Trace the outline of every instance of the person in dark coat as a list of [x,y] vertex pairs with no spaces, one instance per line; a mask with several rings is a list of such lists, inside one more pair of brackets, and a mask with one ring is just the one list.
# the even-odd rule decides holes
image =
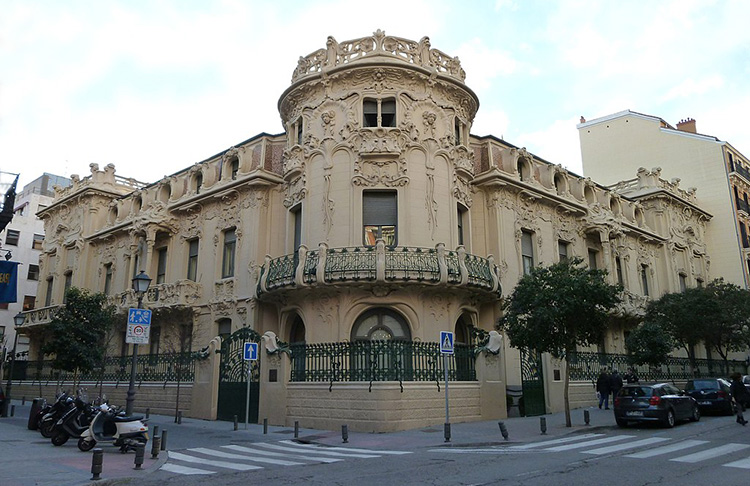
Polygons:
[[750,394],[742,381],[740,373],[736,372],[729,376],[731,380],[730,390],[735,406],[737,417],[736,422],[744,426],[749,422],[743,418],[744,417],[743,413],[746,407],[750,405]]
[[617,369],[614,369],[611,375],[610,380],[611,380],[610,384],[610,388],[612,393],[613,401],[623,386],[623,380]]
[[605,409],[609,409],[609,398],[611,382],[611,378],[606,367],[604,367],[597,379],[596,384],[596,390],[599,395],[599,408],[601,409],[604,403]]

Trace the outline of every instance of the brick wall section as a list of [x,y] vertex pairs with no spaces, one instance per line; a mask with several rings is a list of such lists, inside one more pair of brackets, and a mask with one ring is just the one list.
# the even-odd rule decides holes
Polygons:
[[[330,393],[328,383],[288,383],[287,418],[289,427],[297,419],[301,426],[319,429],[336,430],[346,423],[350,431],[382,433],[438,425],[445,423],[445,392],[442,382],[439,392],[436,383],[404,383],[404,390],[402,394],[398,383],[390,382],[373,383],[372,392],[368,392],[369,383],[334,383]],[[449,384],[450,421],[455,423],[481,420],[480,387],[478,383],[453,383]]]

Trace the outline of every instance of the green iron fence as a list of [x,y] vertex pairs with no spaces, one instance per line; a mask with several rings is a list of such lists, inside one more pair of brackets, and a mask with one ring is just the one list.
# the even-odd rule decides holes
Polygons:
[[[196,355],[186,351],[184,353],[152,354],[141,355],[137,356],[136,373],[136,382],[193,382],[194,376]],[[13,380],[43,382],[70,381],[74,380],[74,373],[53,368],[53,360],[20,361],[16,360],[13,367]],[[132,356],[106,357],[102,366],[98,367],[92,371],[80,375],[77,380],[84,381],[125,382],[129,381],[132,361]],[[9,366],[5,366],[4,380],[8,380]]]
[[570,360],[570,381],[595,381],[603,368],[616,369],[622,373],[629,367],[633,368],[641,381],[647,381],[651,382],[660,381],[686,380],[691,378],[719,376],[725,377],[734,372],[747,374],[747,366],[745,362],[732,360],[726,362],[722,360],[695,359],[691,362],[690,358],[669,357],[665,364],[656,367],[645,365],[632,365],[629,360],[629,356],[624,354],[618,354],[583,352],[571,353]]
[[[373,381],[442,381],[444,377],[443,362],[438,343],[403,341],[356,341],[350,342],[290,345],[292,366],[291,381],[302,382]],[[473,346],[456,344],[454,348],[454,354],[448,356],[448,373],[450,381],[476,381],[474,350]]]

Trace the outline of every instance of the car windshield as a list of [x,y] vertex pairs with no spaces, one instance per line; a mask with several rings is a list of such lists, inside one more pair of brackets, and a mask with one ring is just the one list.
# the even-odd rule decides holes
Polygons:
[[620,396],[637,398],[640,397],[650,397],[652,394],[652,388],[647,386],[641,387],[624,387],[620,390],[619,394]]

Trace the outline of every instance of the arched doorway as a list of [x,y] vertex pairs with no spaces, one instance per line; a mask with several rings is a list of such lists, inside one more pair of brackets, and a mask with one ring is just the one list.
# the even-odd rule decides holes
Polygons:
[[409,379],[413,367],[411,363],[411,333],[408,323],[399,313],[387,308],[373,308],[359,316],[352,327],[351,334],[351,344],[350,369],[352,381],[393,381]]
[[472,381],[476,379],[475,367],[473,365],[474,358],[471,345],[473,341],[471,330],[472,326],[470,317],[463,313],[456,322],[454,332],[454,353],[456,370],[456,380],[461,381]]
[[292,367],[291,372],[292,381],[305,381],[306,364],[306,331],[304,322],[300,316],[296,315],[290,328],[289,335],[289,340],[291,352]]

